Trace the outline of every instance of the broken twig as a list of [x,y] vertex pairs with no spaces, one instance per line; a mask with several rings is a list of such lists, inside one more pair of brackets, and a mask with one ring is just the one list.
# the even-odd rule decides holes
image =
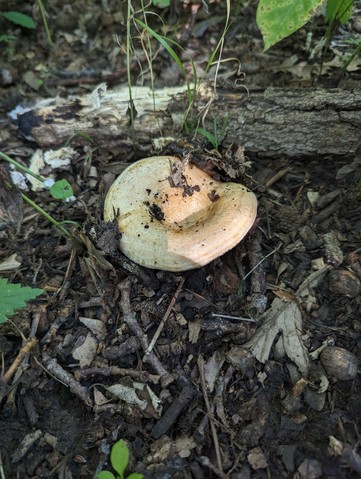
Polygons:
[[94,367],[86,369],[78,370],[74,371],[74,375],[77,380],[80,380],[87,377],[96,375],[109,377],[110,376],[118,375],[121,376],[128,376],[136,380],[143,382],[152,382],[153,384],[157,384],[161,378],[157,375],[152,375],[145,371],[138,371],[133,369],[125,368],[120,368],[115,366],[105,367]]
[[26,356],[37,343],[38,342],[36,338],[30,338],[24,345],[19,352],[17,356],[7,371],[1,378],[1,380],[3,384],[7,384],[15,373],[17,369],[23,360]]
[[[128,278],[121,282],[119,286],[121,293],[121,300],[120,304],[123,312],[123,319],[124,321],[132,332],[139,340],[144,350],[146,351],[149,345],[148,339],[137,322],[136,315],[131,309],[130,302],[130,295],[131,283]],[[165,387],[172,383],[176,377],[175,375],[167,372],[155,354],[151,351],[150,353],[144,356],[144,360],[150,364],[159,375],[161,379],[162,386]]]
[[91,406],[92,402],[87,388],[83,386],[75,380],[73,376],[61,367],[59,363],[55,359],[50,357],[47,353],[43,353],[43,364],[47,371],[53,375],[57,379],[65,385],[69,387],[70,391],[83,400],[87,404]]
[[205,377],[204,370],[204,365],[205,365],[203,357],[200,355],[198,358],[198,367],[200,375],[201,385],[205,403],[208,417],[211,429],[216,454],[218,470],[222,475],[219,477],[223,477],[223,467],[220,449],[217,433],[214,422],[210,404],[209,402]]
[[160,438],[164,434],[174,425],[179,415],[196,395],[196,391],[193,385],[186,378],[182,378],[182,379],[178,381],[180,390],[180,394],[175,398],[170,406],[153,428],[151,432],[152,437],[156,439]]
[[[179,294],[183,286],[185,279],[186,278],[182,278],[178,286],[176,291],[173,296],[172,300],[171,300],[165,313],[151,341],[145,352],[145,355],[146,356],[152,351],[157,340],[173,308]],[[144,360],[147,360],[146,359],[144,356]]]

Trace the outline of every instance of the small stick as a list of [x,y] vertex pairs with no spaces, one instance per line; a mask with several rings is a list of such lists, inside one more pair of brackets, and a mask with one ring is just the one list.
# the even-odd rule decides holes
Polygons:
[[[222,461],[217,433],[214,422],[210,404],[207,393],[207,389],[204,372],[204,358],[200,355],[197,362],[198,363],[198,367],[200,374],[201,385],[205,403],[208,417],[209,419],[216,455],[217,461],[217,465],[220,473],[224,475]],[[224,477],[223,475],[219,477]]]
[[124,368],[120,368],[116,366],[112,366],[108,367],[94,367],[86,369],[78,370],[74,371],[74,375],[77,380],[80,380],[89,376],[99,375],[100,376],[111,376],[115,375],[124,376],[129,376],[142,382],[151,382],[155,384],[159,383],[160,377],[157,375],[152,375],[145,371],[137,371],[133,369]]
[[6,479],[5,477],[5,473],[3,467],[2,459],[1,455],[1,451],[0,454],[0,479]]
[[41,305],[38,312],[34,314],[33,320],[31,326],[29,337],[32,339],[36,337],[36,333],[38,329],[40,322],[41,319],[46,310],[47,305]]
[[[135,313],[131,310],[130,301],[130,295],[131,283],[128,278],[121,282],[119,286],[121,293],[121,299],[120,303],[123,313],[123,319],[129,328],[136,336],[139,340],[144,350],[147,350],[149,342],[147,337],[142,330],[137,321]],[[165,370],[165,369],[155,354],[151,351],[149,354],[145,355],[144,360],[152,366],[161,379],[162,386],[165,387],[172,383],[176,377],[176,376]]]
[[38,429],[35,431],[30,433],[25,436],[12,454],[11,459],[11,463],[13,464],[18,462],[28,453],[31,448],[35,443],[35,442],[39,440],[43,434],[42,430]]
[[278,246],[259,261],[255,264],[255,265],[243,278],[244,281],[248,276],[252,274],[254,270],[260,266],[268,257],[274,254],[278,251],[281,246],[281,244],[278,245]]
[[316,214],[309,219],[310,223],[314,224],[318,224],[328,218],[338,210],[340,206],[341,200],[342,199],[336,199],[336,200]]
[[261,230],[257,229],[252,239],[252,244],[248,254],[249,262],[251,269],[243,278],[245,280],[251,273],[250,299],[249,310],[259,315],[265,311],[267,306],[266,287],[265,281],[266,275],[265,269],[262,264],[269,256],[274,254],[279,249],[280,245],[263,258],[262,253],[262,249],[261,245],[262,241],[262,235]]
[[182,411],[190,402],[194,398],[197,393],[197,391],[189,380],[183,378],[177,382],[180,389],[180,394],[173,401],[169,407],[153,428],[151,432],[151,436],[156,439],[160,438],[164,434],[166,434],[176,421]]
[[183,286],[185,279],[186,278],[182,278],[180,282],[166,311],[150,343],[145,352],[144,360],[146,359],[145,356],[147,356],[153,349],[157,340],[160,335],[169,316],[173,308],[179,294]]
[[215,474],[222,479],[229,479],[229,476],[222,471],[211,463],[208,457],[204,456],[200,456],[198,459],[200,463],[204,466],[206,466]]
[[23,345],[17,356],[8,370],[2,377],[0,374],[0,402],[7,393],[4,391],[5,387],[13,376],[14,376],[13,384],[16,384],[22,373],[26,368],[28,364],[29,360],[29,354],[31,350],[38,342],[38,341],[35,337],[38,327],[40,320],[41,315],[45,307],[41,307],[40,312],[36,313],[33,320],[30,332],[29,339],[26,339],[19,329],[19,332],[23,339]]
[[[75,261],[77,257],[77,253],[76,248],[72,248],[70,256],[65,274],[62,285],[61,286],[56,293],[56,296],[59,295],[59,301],[62,302],[71,287],[71,277],[74,271],[75,263]],[[54,298],[53,296],[53,300],[54,302]]]
[[46,370],[50,373],[57,379],[65,385],[69,387],[70,391],[82,399],[86,404],[91,405],[92,403],[89,394],[88,389],[75,380],[74,377],[60,366],[56,359],[50,357],[47,353],[43,353],[43,364]]
[[217,317],[221,318],[226,319],[237,321],[255,322],[257,321],[251,318],[246,318],[238,316],[229,315],[221,313],[217,313],[211,312],[210,315],[212,317]]
[[55,337],[58,330],[67,320],[68,318],[65,316],[58,315],[56,318],[51,324],[50,328],[40,341],[40,344],[49,344],[53,339]]
[[280,179],[290,171],[290,168],[287,167],[278,171],[278,172],[266,181],[265,186],[267,189]]
[[0,378],[3,384],[7,384],[15,373],[17,369],[22,361],[31,350],[37,343],[38,342],[36,338],[30,338],[21,349],[13,362],[5,374]]

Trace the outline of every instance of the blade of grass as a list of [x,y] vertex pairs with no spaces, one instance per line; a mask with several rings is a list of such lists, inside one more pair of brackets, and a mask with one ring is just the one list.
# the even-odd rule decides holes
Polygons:
[[34,173],[28,168],[24,166],[20,163],[1,152],[0,153],[0,157],[9,163],[15,166],[18,170],[22,171],[27,174],[34,177],[34,178],[43,183],[44,182],[44,178]]
[[21,194],[22,198],[31,206],[37,211],[41,214],[58,229],[59,232],[69,239],[74,239],[70,233],[56,220],[38,205],[33,201],[26,195],[22,193]]
[[[130,29],[132,14],[132,9],[131,0],[128,0],[127,5],[127,11],[126,34],[126,58],[127,76],[127,80],[129,95],[129,106],[128,110],[130,115],[130,125],[133,130],[134,128],[134,123],[135,117],[134,104],[132,94],[132,90],[131,67],[131,29]],[[134,137],[133,140],[134,143]]]
[[46,13],[42,0],[37,0],[43,23],[47,37],[47,40],[50,46],[54,46],[54,45],[51,34],[46,17]]
[[222,34],[220,39],[210,57],[207,63],[206,70],[205,70],[207,74],[209,70],[214,61],[214,59],[218,51],[220,50],[219,59],[217,66],[215,77],[214,85],[216,85],[217,75],[218,77],[219,63],[222,54],[225,36],[229,28],[230,18],[230,11],[231,9],[230,0],[226,0],[227,9],[226,20]]
[[169,44],[168,42],[169,40],[166,41],[164,37],[153,30],[151,27],[140,20],[139,19],[135,19],[136,22],[149,33],[164,47],[175,62],[182,73],[186,78],[187,73],[184,67],[182,62],[179,57],[173,49]]
[[26,195],[22,193],[20,193],[23,199],[38,212],[51,223],[53,224],[62,235],[71,240],[76,249],[80,250],[82,247],[79,241],[56,220]]
[[347,68],[353,60],[361,51],[361,40],[357,43],[356,41],[354,44],[356,47],[354,51],[345,61],[342,67],[343,71],[346,71],[347,69]]
[[197,77],[195,65],[192,59],[191,60],[192,67],[195,81],[192,89],[187,77],[187,72],[181,60],[175,51],[170,45],[171,43],[179,48],[183,50],[183,48],[176,42],[170,39],[166,39],[155,31],[147,24],[136,18],[135,21],[138,24],[158,41],[169,54],[173,60],[174,60],[185,79],[187,88],[188,103],[188,107],[185,111],[183,122],[186,132],[188,128],[186,120],[192,107],[194,100],[196,92],[197,84]]
[[[152,61],[153,55],[152,48],[152,44],[148,35],[146,39],[147,47],[146,49],[143,38],[143,36],[141,33],[140,38],[144,53],[145,53],[148,64],[150,75],[151,89],[152,93],[153,107],[154,111],[156,109],[155,94],[155,80]],[[148,27],[147,19],[147,15],[145,10],[144,1],[145,0],[141,0],[141,8],[143,15],[144,21],[144,25],[145,23]],[[142,30],[145,31],[147,30]]]

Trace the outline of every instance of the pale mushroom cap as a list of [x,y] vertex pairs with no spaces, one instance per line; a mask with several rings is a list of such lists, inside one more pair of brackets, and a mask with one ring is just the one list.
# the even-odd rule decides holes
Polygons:
[[[145,267],[176,272],[197,268],[207,264],[232,248],[245,236],[253,224],[256,217],[257,203],[256,196],[245,187],[239,184],[218,182],[197,167],[189,163],[185,165],[177,157],[161,156],[144,159],[131,164],[115,181],[110,188],[105,200],[104,211],[104,221],[111,221],[116,218],[121,236],[120,247],[124,254],[137,263]],[[184,178],[183,186],[172,186],[177,178]],[[183,175],[173,171],[184,168]]]

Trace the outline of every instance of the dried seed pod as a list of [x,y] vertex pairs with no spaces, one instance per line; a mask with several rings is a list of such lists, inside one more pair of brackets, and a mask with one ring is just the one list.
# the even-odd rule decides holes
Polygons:
[[320,355],[320,359],[322,363],[328,374],[339,380],[349,380],[353,379],[357,376],[358,368],[358,359],[354,354],[347,350],[343,348],[335,346],[328,346],[322,351]]

